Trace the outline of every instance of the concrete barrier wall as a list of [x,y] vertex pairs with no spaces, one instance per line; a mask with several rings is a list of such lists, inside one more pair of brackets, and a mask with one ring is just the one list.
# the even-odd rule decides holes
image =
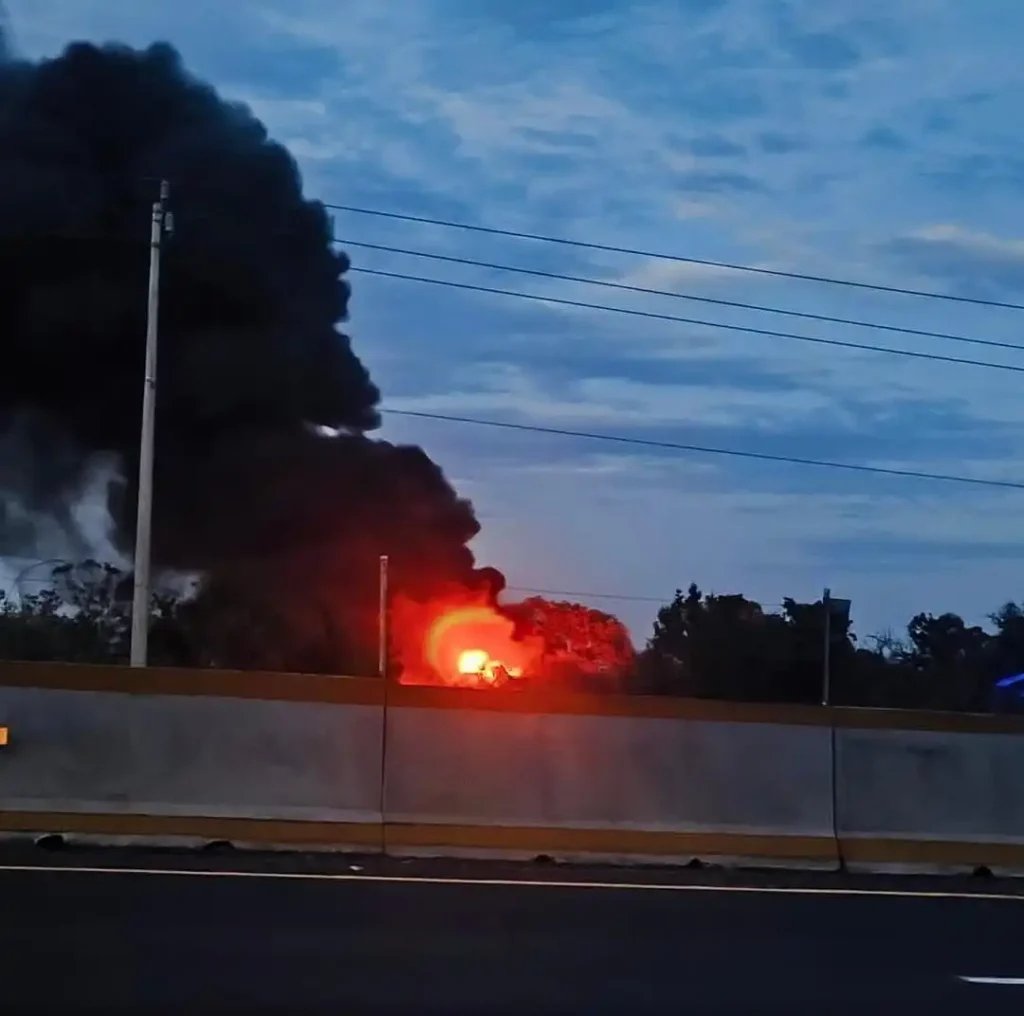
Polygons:
[[[347,678],[299,680],[289,689],[287,675],[255,675],[249,690],[269,695],[266,699],[209,694],[218,690],[235,691],[231,675],[220,689],[207,683],[198,693],[191,673],[162,671],[154,676],[162,694],[77,688],[97,681],[93,668],[51,668],[44,674],[26,673],[51,687],[0,686],[0,721],[10,729],[9,743],[0,754],[0,829],[9,833],[59,832],[74,835],[181,840],[229,839],[235,841],[379,849],[381,841],[382,688]],[[151,681],[124,671],[104,677],[123,686]],[[286,701],[288,691],[316,694],[316,701]]]
[[106,840],[211,841],[408,853],[727,861],[849,868],[1024,871],[1024,720],[1008,718],[750,705],[622,697],[390,687],[376,680],[300,675],[0,664],[0,725],[9,728],[8,744],[0,747],[0,834],[57,832]]
[[1015,874],[1024,871],[1024,729],[1017,718],[938,716],[934,714],[891,714],[851,710],[838,713],[836,743],[837,834],[841,855],[852,870],[901,870],[970,871],[984,866],[997,873]]
[[[726,704],[596,701],[591,696],[533,697],[439,689],[413,691],[403,690],[387,713],[386,814],[388,850],[397,853],[497,853],[510,856],[597,857],[613,859],[728,860],[757,859],[760,863],[835,866],[836,860],[831,804],[830,728],[813,724],[820,711],[778,710]],[[592,715],[587,711],[604,707],[638,715]],[[777,715],[788,722],[760,722]]]

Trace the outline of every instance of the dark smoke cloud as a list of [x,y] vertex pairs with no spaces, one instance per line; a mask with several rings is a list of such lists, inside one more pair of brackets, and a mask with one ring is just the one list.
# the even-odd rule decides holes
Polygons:
[[[222,100],[212,88],[189,75],[172,47],[160,43],[144,51],[75,42],[60,57],[35,63],[7,59],[0,69],[0,427],[11,449],[0,464],[0,492],[21,506],[59,518],[85,483],[90,461],[99,452],[119,455],[128,483],[113,509],[117,544],[128,550],[132,543],[146,296],[149,212],[160,178],[170,179],[175,232],[166,245],[162,286],[154,554],[162,567],[206,571],[209,590],[273,607],[301,643],[300,619],[329,616],[335,639],[349,646],[371,639],[377,556],[391,554],[396,584],[417,596],[447,582],[498,588],[500,574],[476,570],[466,544],[478,529],[473,513],[422,451],[371,440],[365,435],[379,425],[379,392],[338,326],[348,314],[347,257],[331,246],[331,223],[321,204],[304,199],[297,165],[245,107]],[[342,431],[342,437],[323,437],[319,426]]]

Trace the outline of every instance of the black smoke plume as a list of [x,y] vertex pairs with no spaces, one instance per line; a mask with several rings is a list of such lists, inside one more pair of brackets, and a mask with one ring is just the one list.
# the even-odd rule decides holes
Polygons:
[[7,58],[0,68],[0,503],[17,504],[22,526],[10,510],[1,553],[24,541],[24,515],[65,519],[100,456],[116,455],[123,481],[110,489],[117,545],[130,553],[133,539],[146,307],[150,207],[162,178],[170,181],[175,232],[165,244],[161,296],[154,531],[154,558],[161,568],[204,573],[203,599],[221,620],[214,655],[220,664],[337,669],[369,654],[374,643],[378,555],[391,556],[393,588],[419,598],[451,582],[497,592],[503,581],[498,572],[476,569],[467,544],[479,528],[472,512],[422,450],[368,439],[379,423],[379,393],[339,326],[349,314],[348,258],[332,244],[330,219],[320,203],[304,199],[298,166],[246,107],[229,102],[187,72],[174,48],[160,43],[140,52],[122,46],[73,43],[59,57],[34,63]]

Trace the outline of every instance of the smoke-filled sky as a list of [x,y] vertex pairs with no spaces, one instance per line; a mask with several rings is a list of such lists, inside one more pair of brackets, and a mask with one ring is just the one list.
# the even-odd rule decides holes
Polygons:
[[174,189],[173,227],[162,255],[152,555],[161,569],[204,573],[206,596],[230,590],[232,602],[249,604],[252,627],[273,608],[296,644],[309,647],[303,665],[313,666],[313,655],[360,665],[376,642],[378,556],[389,555],[393,591],[423,599],[447,586],[492,590],[496,573],[478,573],[466,544],[480,529],[471,510],[421,449],[366,439],[379,424],[377,389],[340,326],[348,317],[348,258],[336,249],[324,205],[304,199],[298,166],[246,107],[226,101],[187,72],[177,51],[165,42],[143,48],[75,42],[58,57],[0,63],[0,276],[6,281],[0,347],[0,552],[9,557],[52,553],[32,530],[40,516],[73,527],[72,509],[95,484],[98,460],[120,463],[126,483],[111,487],[112,540],[125,553],[132,547],[147,291],[149,206],[162,178]]
[[[465,0],[210,0],[200,5],[134,0],[6,0],[17,49],[28,57],[56,54],[73,38],[171,41],[192,70],[253,110],[298,159],[310,195],[333,201],[641,248],[1024,302],[1024,177],[1015,130],[1024,10],[1015,0],[906,0],[898,5],[874,0],[611,0],[550,3],[482,4]],[[858,631],[902,624],[916,610],[959,609],[971,618],[1023,592],[1020,494],[671,453],[386,417],[383,435],[422,444],[476,508],[484,530],[474,543],[480,561],[502,567],[513,586],[662,597],[692,580],[718,591],[743,591],[766,602],[817,595],[824,584],[853,599]],[[1019,375],[563,308],[353,274],[348,332],[389,406],[922,470],[1022,479]],[[513,241],[339,213],[335,227],[341,237],[706,295],[1024,344],[1024,313],[943,304]],[[762,327],[1022,364],[1013,352],[890,335],[513,276],[350,248],[353,264]],[[593,600],[621,614],[642,639],[656,604]]]

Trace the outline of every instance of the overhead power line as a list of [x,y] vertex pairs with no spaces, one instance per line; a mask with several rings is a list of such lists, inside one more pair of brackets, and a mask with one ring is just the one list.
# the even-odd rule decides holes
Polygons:
[[668,603],[672,600],[672,596],[663,597],[628,594],[598,593],[593,592],[566,590],[558,590],[510,585],[505,587],[506,591],[521,593],[530,593],[542,596],[558,596],[591,599],[598,599],[628,602]]
[[597,286],[626,292],[685,300],[720,306],[792,317],[826,323],[844,325],[920,337],[931,338],[1024,352],[1024,345],[955,334],[913,328],[857,319],[851,319],[790,309],[665,290],[606,280],[545,271],[435,253],[346,239],[335,239],[343,245],[443,262],[575,283]]
[[403,273],[353,266],[350,270],[363,274],[406,281],[410,281],[470,291],[518,298],[537,302],[619,314],[647,319],[671,322],[767,337],[782,338],[815,344],[904,357],[1020,373],[1024,373],[1024,365],[1005,364],[929,352],[905,350],[898,348],[747,326],[689,318],[684,316],[570,299]]
[[818,467],[905,478],[959,483],[996,488],[1024,490],[1024,482],[991,479],[833,461],[736,449],[575,430],[421,411],[384,408],[383,412],[392,415],[523,432],[529,432],[700,454],[718,455],[765,461]]
[[463,230],[485,234],[563,245],[571,247],[680,263],[693,264],[742,272],[914,297],[1013,310],[1024,310],[1023,304],[899,287],[742,264],[732,263],[598,243],[461,222],[341,204],[323,202],[324,207],[344,212]]

